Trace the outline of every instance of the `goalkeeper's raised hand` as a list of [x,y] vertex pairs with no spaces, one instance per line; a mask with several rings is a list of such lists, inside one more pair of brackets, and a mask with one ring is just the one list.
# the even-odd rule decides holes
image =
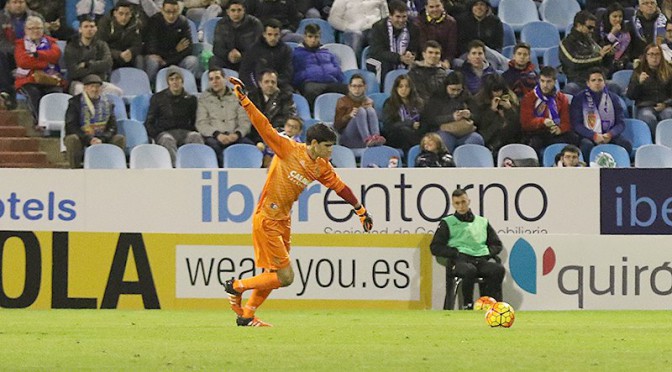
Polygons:
[[373,222],[371,217],[366,209],[363,205],[360,205],[360,208],[356,209],[355,208],[355,212],[359,218],[365,232],[369,232],[372,228],[373,226]]
[[233,85],[233,90],[236,96],[239,100],[242,105],[244,106],[248,103],[250,102],[248,97],[247,96],[247,92],[245,86],[245,84],[239,79],[235,77],[230,77],[228,78],[229,82]]

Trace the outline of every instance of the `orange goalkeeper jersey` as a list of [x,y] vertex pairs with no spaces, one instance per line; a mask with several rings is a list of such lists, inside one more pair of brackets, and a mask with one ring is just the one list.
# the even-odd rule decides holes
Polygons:
[[300,194],[312,181],[316,180],[332,190],[339,192],[345,187],[345,183],[338,177],[328,159],[318,158],[314,160],[309,156],[306,144],[298,143],[287,137],[280,135],[272,126],[266,117],[251,102],[244,107],[252,123],[264,141],[275,153],[268,172],[266,181],[255,213],[261,213],[267,217],[276,220],[289,219],[292,205],[298,198]]

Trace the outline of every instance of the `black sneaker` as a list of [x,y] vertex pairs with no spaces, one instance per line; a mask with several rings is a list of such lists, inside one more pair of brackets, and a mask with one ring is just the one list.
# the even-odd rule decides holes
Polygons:
[[464,310],[473,310],[473,306],[474,307],[473,303],[469,303],[465,304],[462,308]]
[[227,292],[231,308],[238,316],[239,318],[243,315],[242,302],[242,294],[234,289],[233,284],[236,278],[232,278],[229,280],[225,281],[224,286],[225,291]]
[[260,327],[272,327],[272,325],[263,321],[256,317],[246,318],[241,317],[239,316],[236,321],[238,327],[239,326]]

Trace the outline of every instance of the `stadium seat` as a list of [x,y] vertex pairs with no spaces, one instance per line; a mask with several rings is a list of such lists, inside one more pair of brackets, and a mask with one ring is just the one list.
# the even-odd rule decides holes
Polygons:
[[665,119],[657,123],[657,127],[656,125],[655,142],[656,144],[663,145],[667,147],[672,148],[672,119]]
[[126,137],[126,151],[129,155],[132,150],[135,147],[142,144],[148,144],[149,140],[147,132],[145,127],[142,122],[136,120],[130,119],[124,120],[118,120],[117,123],[118,133]]
[[[446,297],[445,295],[443,310],[451,310],[455,309],[455,303],[459,298],[459,309],[463,308],[462,289],[461,291],[462,278],[455,276],[454,271],[455,262],[453,259],[440,257],[436,257],[438,263],[446,268],[445,273],[445,277]],[[479,277],[476,281],[478,285],[480,294],[482,294],[484,290],[484,279]],[[492,259],[497,263],[501,263],[501,259],[496,256]]]
[[38,126],[39,126],[51,131],[60,131],[64,130],[65,122],[65,116],[68,105],[68,101],[72,96],[65,93],[51,93],[43,96],[40,101],[38,116]]
[[204,36],[203,41],[211,45],[214,45],[214,37],[217,24],[222,18],[223,17],[217,17],[210,19],[203,24],[203,30]]
[[317,18],[305,18],[300,21],[296,33],[300,34],[304,34],[305,28],[308,24],[316,24],[320,27],[321,41],[322,44],[334,43],[336,42],[335,35],[335,31],[331,25],[325,20]]
[[306,98],[301,95],[297,93],[293,93],[293,100],[297,109],[297,114],[300,118],[304,120],[311,119],[311,116],[309,104]]
[[362,154],[360,162],[360,168],[387,168],[389,164],[389,160],[393,157],[399,158],[400,154],[398,150],[394,148],[385,145],[381,146],[371,147],[366,148]]
[[165,147],[155,144],[143,144],[136,146],[131,150],[130,159],[130,169],[168,169],[172,168],[172,163],[169,151]]
[[529,146],[524,144],[515,143],[506,145],[499,149],[497,156],[497,167],[503,167],[504,159],[509,158],[513,160],[520,159],[534,159],[538,162],[538,156],[536,152],[533,148]]
[[632,154],[630,154],[631,158],[634,158],[636,152],[639,147],[653,143],[652,138],[651,131],[647,124],[641,120],[637,119],[631,119],[625,118],[625,128],[621,135],[624,138],[629,140],[632,144]]
[[563,32],[565,29],[567,21],[573,19],[576,13],[580,12],[581,7],[576,0],[544,0],[538,9],[542,20],[551,24],[554,25],[559,32]]
[[385,101],[389,98],[390,94],[386,93],[374,93],[369,95],[369,98],[373,99],[374,106],[374,110],[375,108],[380,123],[382,123],[383,106],[384,106]]
[[179,147],[176,156],[176,168],[218,168],[217,158],[215,152],[211,147],[204,144],[191,143],[185,144]]
[[540,20],[538,14],[537,6],[535,4],[533,0],[501,0],[498,9],[498,15],[501,21],[510,25],[515,32],[520,32],[523,26],[527,23]]
[[116,145],[103,143],[89,146],[85,149],[83,169],[127,169],[126,158],[124,151]]
[[261,168],[263,157],[262,153],[256,146],[248,144],[234,144],[224,149],[223,153],[224,161],[223,168]]
[[288,41],[284,43],[289,46],[292,50],[296,49],[299,45],[299,43],[295,42],[291,42]]
[[339,61],[340,67],[343,72],[350,70],[357,69],[358,66],[355,54],[351,47],[347,45],[343,44],[333,43],[324,43],[323,46],[336,56]]
[[370,51],[370,46],[365,46],[367,47],[363,48],[360,59],[360,68],[362,69],[366,69],[366,61],[368,57],[369,49]]
[[310,119],[305,119],[303,124],[301,136],[300,134],[302,141],[307,142],[306,137],[307,129],[314,125],[321,122],[320,120],[309,118]]
[[112,94],[106,94],[106,96],[114,105],[114,113],[116,120],[121,120],[128,119],[128,115],[126,110],[126,106],[122,98],[116,95]]
[[67,44],[67,41],[63,40],[57,40],[57,44],[59,48],[61,51],[61,55],[59,59],[58,65],[60,69],[61,74],[66,80],[68,79],[67,70],[67,66],[65,62],[65,48]]
[[408,74],[408,70],[406,69],[398,69],[390,71],[385,75],[383,87],[383,92],[389,94],[391,94],[392,87],[395,80],[398,76]]
[[419,144],[411,147],[408,152],[407,159],[407,167],[411,168],[416,166],[415,165],[415,161],[417,157],[421,152],[420,146]]
[[611,81],[619,86],[622,90],[622,95],[625,95],[633,72],[630,68],[625,70],[620,70],[615,72],[612,76]]
[[160,69],[157,74],[156,81],[155,92],[159,92],[167,88],[168,88],[167,75],[168,69],[172,67],[176,67],[180,69],[182,73],[184,84],[184,90],[188,93],[194,95],[198,95],[198,89],[195,78],[192,73],[188,70],[184,68],[177,66],[171,66]]
[[[542,21],[536,21],[525,24],[521,30],[520,37],[521,41],[529,44],[537,55],[542,55],[549,49],[553,47],[557,48],[561,41],[559,32],[553,24]],[[539,64],[536,59],[532,59],[535,64]]]
[[514,29],[508,24],[504,22],[502,22],[503,30],[503,46],[514,46],[516,43],[516,37]]
[[[542,161],[544,167],[551,167],[555,166],[555,158],[557,154],[559,154],[562,149],[568,145],[565,143],[556,143],[548,146],[544,149]],[[583,154],[579,151],[579,160],[583,162]]]
[[361,69],[351,69],[344,72],[344,83],[349,85],[350,78],[355,74],[359,74],[363,76],[365,80],[367,87],[366,94],[369,95],[380,92],[379,84],[374,73],[370,71]]
[[589,158],[590,160],[590,166],[594,166],[595,161],[597,157],[600,153],[607,153],[611,155],[616,163],[616,168],[630,168],[631,166],[630,157],[626,150],[621,146],[614,144],[600,144],[592,148]]
[[336,103],[339,98],[345,95],[338,93],[324,93],[317,97],[314,103],[314,118],[324,122],[333,123],[334,119]]
[[638,149],[635,155],[635,168],[672,168],[672,149],[662,145],[651,144],[642,146]]
[[[65,21],[67,25],[71,27],[76,31],[79,27],[79,21],[77,18],[76,4],[81,0],[65,0]],[[116,1],[110,0],[105,0],[105,9],[104,14],[110,14],[113,8]]]
[[188,22],[190,27],[190,32],[193,45],[194,44],[199,43],[198,36],[198,27],[196,23],[190,19],[187,19]]
[[475,144],[464,144],[455,148],[453,156],[457,167],[467,168],[471,168],[494,167],[493,153],[487,147]]
[[[209,79],[208,75],[209,71],[205,70],[201,76],[200,86],[200,90],[201,92],[205,92],[209,87]],[[222,69],[224,73],[225,77],[234,77],[238,78],[239,76],[238,72],[237,71],[226,68],[222,68]],[[228,82],[228,78],[227,81],[226,85],[230,88],[232,88],[232,85]]]
[[357,168],[356,159],[354,154],[351,149],[344,146],[334,145],[331,160],[331,162],[335,168]]
[[110,82],[120,88],[123,92],[123,98],[126,104],[130,104],[131,102],[136,96],[146,94],[152,94],[149,78],[144,70],[130,67],[122,67],[124,68],[119,68],[112,71],[110,77]]
[[143,94],[134,97],[130,104],[130,119],[132,119],[144,123],[146,119],[148,111],[151,94]]

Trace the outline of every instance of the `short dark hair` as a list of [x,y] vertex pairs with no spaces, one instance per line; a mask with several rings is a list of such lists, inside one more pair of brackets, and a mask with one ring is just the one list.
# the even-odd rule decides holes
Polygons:
[[354,73],[349,80],[349,84],[350,84],[354,81],[352,80],[358,79],[362,80],[362,81],[366,86],[366,81],[363,75],[362,75],[358,73]]
[[275,74],[277,79],[278,75],[278,72],[275,70],[271,68],[266,68],[262,70],[261,70],[258,76],[262,79],[265,74],[270,74],[268,73]]
[[446,87],[449,85],[464,85],[464,75],[459,71],[451,71],[444,79],[444,87]]
[[425,44],[423,51],[426,51],[428,47],[429,48],[433,48],[437,49],[442,50],[442,48],[440,44],[437,41],[433,40],[428,40]]
[[466,190],[462,188],[456,188],[452,193],[451,197],[459,197],[465,195],[467,195]]
[[319,25],[314,23],[311,23],[305,26],[304,35],[309,34],[320,34],[321,30]]
[[274,18],[269,18],[263,23],[264,29],[265,32],[266,28],[274,28],[281,29],[282,27],[282,23],[278,20]]
[[177,0],[164,0],[162,7],[165,7],[165,5],[179,5]]
[[570,153],[580,154],[580,149],[576,146],[571,144],[567,144],[569,145],[564,146],[560,152],[559,155],[562,157],[565,153],[569,152]]
[[599,73],[604,78],[606,77],[605,72],[601,67],[591,67],[587,72],[586,77],[586,81],[589,81],[591,75],[593,74],[597,74]]
[[390,16],[394,15],[396,13],[394,12],[404,13],[408,12],[407,4],[399,0],[393,0],[389,2],[388,7]]
[[315,139],[318,143],[325,142],[331,142],[335,143],[337,139],[336,132],[329,126],[321,122],[319,122],[308,128],[306,135],[306,141],[309,145]]
[[514,55],[515,54],[517,50],[522,48],[527,49],[531,54],[531,46],[527,43],[523,42],[519,42],[514,46],[513,51]]
[[208,75],[212,72],[220,72],[224,78],[226,75],[225,71],[221,68],[213,66],[211,66],[208,70]]
[[468,52],[475,48],[481,48],[485,53],[486,47],[486,46],[481,40],[475,39],[470,42],[469,42],[467,46],[467,50]]
[[245,3],[243,0],[230,0],[226,6],[227,11],[231,6],[232,5],[240,5],[244,8],[246,8]]
[[555,80],[557,80],[557,71],[554,67],[550,66],[543,66],[540,71],[540,75]]
[[596,22],[597,20],[596,16],[592,13],[591,12],[586,10],[582,10],[575,15],[573,23],[573,27],[575,27],[578,25],[584,25],[587,21],[591,20]]

